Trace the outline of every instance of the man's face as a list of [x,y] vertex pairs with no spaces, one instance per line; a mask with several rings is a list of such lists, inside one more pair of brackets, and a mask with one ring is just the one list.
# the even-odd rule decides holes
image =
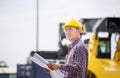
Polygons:
[[78,38],[80,34],[80,33],[79,29],[78,29],[74,27],[68,26],[69,27],[65,27],[64,31],[65,31],[66,38],[71,41],[77,40],[75,39]]

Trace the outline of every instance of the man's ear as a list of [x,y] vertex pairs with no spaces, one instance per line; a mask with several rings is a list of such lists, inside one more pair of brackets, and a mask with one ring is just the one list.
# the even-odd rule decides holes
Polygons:
[[80,33],[82,31],[80,29],[76,29],[78,30],[76,31]]
[[82,32],[80,28],[79,31],[80,34]]

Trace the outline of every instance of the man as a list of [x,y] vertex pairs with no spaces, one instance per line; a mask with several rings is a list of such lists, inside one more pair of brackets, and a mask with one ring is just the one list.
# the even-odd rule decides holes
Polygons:
[[80,32],[82,32],[82,27],[81,23],[80,23],[76,20],[72,18],[69,22],[63,25],[62,28],[64,29],[66,38],[71,42],[70,49],[71,49],[69,53],[68,54],[65,64],[59,64],[53,63],[49,63],[48,66],[51,70],[57,70],[59,69],[63,71],[65,75],[65,77],[63,78],[86,78],[87,73],[88,57],[88,52],[83,43],[81,42],[80,37]]

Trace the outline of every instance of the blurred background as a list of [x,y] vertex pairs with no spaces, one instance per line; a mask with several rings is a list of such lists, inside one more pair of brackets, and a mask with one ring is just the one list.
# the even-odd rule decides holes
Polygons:
[[[7,66],[16,70],[16,65],[19,64],[25,64],[26,62],[26,60],[29,56],[31,51],[35,51],[36,49],[36,5],[36,1],[38,0],[0,0],[0,61],[2,61],[6,62]],[[39,43],[38,41],[39,47],[39,51],[54,51],[58,50],[59,34],[59,25],[61,22],[65,22],[69,20],[70,18],[74,18],[78,20],[79,20],[82,18],[90,18],[109,17],[120,17],[120,0],[39,0],[39,21],[38,19],[39,25]]]

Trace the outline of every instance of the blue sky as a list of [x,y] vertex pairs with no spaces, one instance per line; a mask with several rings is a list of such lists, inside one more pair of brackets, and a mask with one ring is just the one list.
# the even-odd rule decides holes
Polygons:
[[[36,49],[36,0],[0,0],[0,60],[2,60],[6,61],[9,66],[12,67],[16,67],[16,64],[26,63],[26,59],[31,51]],[[39,50],[49,50],[53,51],[58,49],[57,42],[58,44],[58,31],[59,23],[68,21],[72,17],[77,19],[78,20],[81,18],[108,17],[114,17],[112,16],[120,17],[120,0],[39,0]]]

